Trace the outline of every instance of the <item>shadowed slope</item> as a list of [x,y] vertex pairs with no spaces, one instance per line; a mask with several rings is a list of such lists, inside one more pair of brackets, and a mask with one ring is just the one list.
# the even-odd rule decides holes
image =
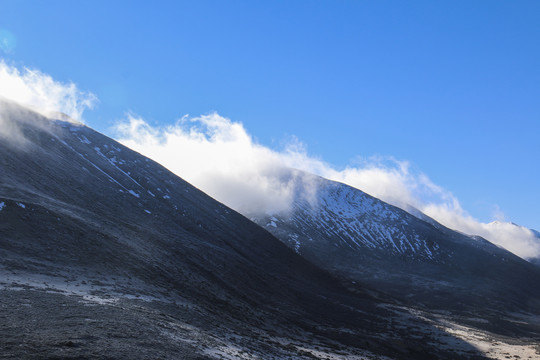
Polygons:
[[[157,164],[83,125],[62,121],[51,121],[14,104],[2,102],[0,142],[0,251],[1,265],[0,316],[4,325],[0,334],[0,348],[7,357],[103,357],[126,358],[141,357],[177,358],[228,357],[305,358],[317,353],[341,357],[387,355],[393,358],[409,358],[424,355],[452,358],[456,355],[447,349],[409,337],[410,331],[403,331],[404,324],[415,324],[423,335],[436,338],[444,333],[416,316],[410,317],[382,305],[380,300],[362,291],[352,294],[339,285],[334,278],[296,254],[269,233],[242,216],[217,202]],[[460,341],[462,354],[477,355],[467,344]]]

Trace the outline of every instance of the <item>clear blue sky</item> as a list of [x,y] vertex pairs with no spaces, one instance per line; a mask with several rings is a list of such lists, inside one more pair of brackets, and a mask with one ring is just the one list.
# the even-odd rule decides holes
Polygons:
[[198,115],[213,111],[242,123],[260,143],[276,148],[285,137],[293,134],[306,144],[310,153],[340,167],[352,163],[357,156],[387,155],[410,161],[436,183],[453,192],[471,215],[488,222],[494,204],[498,204],[509,220],[540,230],[540,19],[540,1],[167,1],[0,1],[0,29],[11,36],[11,50],[0,55],[12,63],[39,69],[60,81],[73,81],[82,89],[95,93],[101,102],[84,116],[89,125],[105,133],[128,109],[155,124],[171,123],[184,114]]

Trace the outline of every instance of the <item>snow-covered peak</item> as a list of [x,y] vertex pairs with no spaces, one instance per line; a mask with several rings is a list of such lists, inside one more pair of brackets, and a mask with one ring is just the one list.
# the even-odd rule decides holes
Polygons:
[[368,249],[385,251],[395,255],[434,260],[437,256],[439,245],[417,230],[410,222],[421,221],[404,211],[375,198],[359,190],[344,184],[328,180],[314,175],[297,172],[295,178],[295,195],[290,211],[272,215],[248,214],[248,216],[302,254],[303,248],[326,246],[345,248],[352,252],[368,250]]

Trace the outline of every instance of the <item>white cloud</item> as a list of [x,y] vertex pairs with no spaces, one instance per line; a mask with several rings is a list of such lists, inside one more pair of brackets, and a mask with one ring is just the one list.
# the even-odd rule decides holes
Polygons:
[[27,68],[20,70],[17,67],[8,65],[4,60],[0,60],[0,97],[6,98],[28,107],[46,116],[58,116],[60,112],[78,121],[82,121],[82,115],[85,110],[93,106],[97,99],[93,94],[79,90],[75,84],[71,83],[63,83],[56,81],[50,76],[39,71]]
[[397,206],[405,208],[410,205],[445,225],[468,234],[479,235],[525,258],[540,257],[540,243],[529,230],[507,223],[482,223],[465,213],[455,195],[435,184],[424,174],[412,171],[408,162],[387,158],[373,158],[362,161],[359,165],[337,169],[319,159],[309,156],[304,146],[296,138],[282,150],[276,151],[256,143],[243,126],[215,113],[195,118],[184,117],[175,124],[167,127],[152,127],[141,119],[131,115],[116,128],[122,143],[159,162],[186,180],[220,201],[241,212],[271,212],[288,210],[292,199],[295,182],[294,176],[302,176],[289,171],[290,167],[302,170],[350,185]]
[[185,117],[175,125],[160,129],[151,127],[140,118],[129,116],[128,121],[118,126],[122,143],[161,163],[175,173],[217,199],[238,210],[256,211],[260,209],[266,211],[281,211],[286,209],[291,201],[293,181],[288,176],[286,165],[283,161],[286,154],[278,153],[255,143],[240,123],[234,123],[216,114],[212,114],[193,119]]
[[488,223],[482,223],[470,216],[457,205],[457,207],[446,206],[445,204],[436,204],[433,203],[424,205],[422,211],[429,216],[435,219],[444,225],[468,234],[479,235],[525,259],[536,258],[540,258],[540,239],[535,236],[532,231],[526,228],[507,222],[496,221]]

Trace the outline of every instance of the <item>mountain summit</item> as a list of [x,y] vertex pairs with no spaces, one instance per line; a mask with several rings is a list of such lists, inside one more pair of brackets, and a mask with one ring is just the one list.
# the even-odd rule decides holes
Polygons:
[[291,169],[291,175],[295,180],[295,197],[290,209],[281,213],[265,214],[252,213],[247,215],[301,255],[341,278],[388,293],[407,303],[422,304],[431,308],[482,310],[493,309],[520,309],[538,312],[540,308],[540,270],[526,261],[480,237],[465,235],[447,228],[424,215],[413,215],[350,186]]

